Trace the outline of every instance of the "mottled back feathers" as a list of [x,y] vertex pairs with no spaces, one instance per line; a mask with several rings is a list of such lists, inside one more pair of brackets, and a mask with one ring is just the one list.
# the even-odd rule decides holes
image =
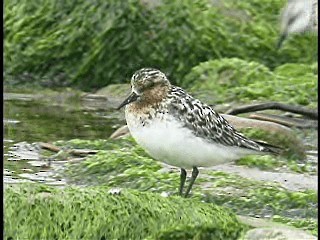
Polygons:
[[228,122],[228,121],[221,116],[209,106],[194,98],[188,94],[180,87],[172,86],[168,94],[164,104],[168,106],[168,113],[176,117],[179,121],[183,122],[185,126],[193,132],[195,136],[203,138],[213,143],[217,143],[228,146],[236,146],[260,152],[264,152],[277,153],[277,149],[272,147],[268,148],[266,144],[263,145],[247,138],[235,130]]

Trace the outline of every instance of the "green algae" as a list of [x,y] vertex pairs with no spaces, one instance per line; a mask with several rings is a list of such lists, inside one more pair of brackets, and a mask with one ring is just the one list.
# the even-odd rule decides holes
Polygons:
[[5,237],[16,239],[136,239],[147,238],[152,239],[160,232],[175,226],[187,225],[202,226],[210,226],[211,239],[237,239],[248,227],[238,221],[235,215],[228,210],[213,204],[202,203],[178,197],[163,198],[159,195],[150,193],[144,193],[132,190],[122,190],[117,194],[109,194],[109,188],[101,187],[92,187],[88,188],[70,187],[59,189],[37,184],[22,184],[18,186],[5,186]]
[[287,163],[287,161],[279,159],[269,155],[264,155],[266,156],[249,156],[242,158],[237,161],[236,162],[237,165],[242,165],[250,167],[256,167],[260,169],[261,170],[273,170],[276,168],[278,168],[286,165]]
[[161,240],[183,240],[187,239],[200,240],[212,239],[213,240],[218,238],[233,239],[237,239],[241,236],[237,235],[237,236],[232,232],[233,226],[231,225],[228,226],[230,230],[228,233],[224,233],[224,236],[218,235],[217,237],[217,226],[207,225],[198,225],[192,224],[194,225],[180,225],[172,227],[168,229],[166,229],[157,234],[154,239]]
[[298,228],[302,229],[311,233],[312,235],[317,236],[318,236],[318,221],[314,219],[310,218],[292,218],[284,217],[277,215],[276,215],[272,217],[272,219],[273,221],[282,223]]
[[106,2],[98,0],[88,2],[84,0],[78,1],[70,0],[57,3],[46,0],[19,1],[7,0],[5,4],[4,47],[5,80],[10,83],[14,79],[20,79],[20,83],[36,81],[46,85],[64,85],[69,84],[86,89],[94,89],[112,83],[122,83],[127,82],[132,73],[139,68],[148,66],[159,68],[168,74],[173,83],[184,86],[184,77],[195,65],[213,59],[237,57],[249,61],[255,61],[272,69],[285,63],[312,63],[315,59],[317,44],[310,48],[310,42],[316,43],[317,38],[311,35],[291,36],[279,52],[275,46],[279,33],[278,21],[280,10],[285,5],[285,0],[256,0],[248,2],[242,2],[235,0],[226,1],[188,0],[165,0],[154,6],[143,4],[140,0],[120,1],[114,0]]
[[[65,174],[71,182],[83,185],[102,185],[108,187],[115,187],[128,188],[157,193],[167,192],[176,195],[179,184],[179,171],[163,171],[160,163],[152,159],[138,146],[137,146],[132,138],[125,138],[120,140],[101,140],[93,141],[91,146],[90,141],[80,140],[74,140],[63,143],[67,146],[96,147],[96,149],[106,149],[100,151],[96,156],[92,156],[79,163],[68,165]],[[314,233],[313,225],[317,215],[317,209],[313,207],[317,204],[317,196],[316,192],[311,190],[301,191],[290,191],[285,189],[278,184],[271,182],[266,182],[256,181],[245,178],[239,176],[218,171],[213,171],[206,169],[202,169],[192,191],[192,199],[208,202],[227,207],[232,209],[235,213],[254,216],[269,217],[276,215],[286,218],[298,217],[300,219],[309,219],[311,232]],[[163,232],[163,236],[174,236],[186,233],[177,228]],[[270,160],[274,164],[271,168],[279,165],[268,157],[261,157],[266,158],[264,163],[268,169]],[[201,232],[203,230],[191,227],[193,233]],[[261,162],[254,160],[257,165]],[[307,225],[300,225],[303,229]]]
[[190,90],[194,92],[200,92],[200,98],[214,104],[226,102],[236,102],[245,103],[253,100],[262,101],[276,101],[291,104],[297,104],[307,106],[315,107],[317,103],[317,69],[316,64],[311,65],[303,64],[286,64],[279,67],[272,71],[267,67],[257,62],[243,60],[236,58],[224,58],[217,60],[212,60],[200,63],[197,67],[196,65],[185,78],[184,82],[192,86]]
[[[137,189],[144,191],[148,191],[148,190],[157,192],[168,191],[176,192],[179,182],[179,175],[174,173],[162,172],[160,163],[150,158],[144,150],[133,142],[132,138],[122,140],[105,141],[101,140],[93,141],[93,144],[88,144],[88,141],[76,140],[70,141],[65,145],[72,144],[70,146],[80,142],[80,146],[90,147],[90,149],[98,149],[105,146],[107,150],[103,150],[93,156],[87,158],[79,164],[68,164],[67,172],[65,173],[67,177],[71,178],[73,182],[76,182],[89,185],[105,185],[111,187],[121,187]],[[91,147],[99,146],[95,148]]]
[[206,190],[204,200],[207,202],[211,202],[231,208],[238,214],[265,217],[269,217],[275,215],[286,217],[290,217],[309,218],[315,220],[317,217],[318,210],[314,207],[317,203],[317,194],[314,190],[296,191],[290,191],[285,189],[278,184],[270,182],[264,182],[251,180],[238,176],[221,172],[211,172],[205,171],[205,173],[212,177],[210,182],[212,183],[210,190]]

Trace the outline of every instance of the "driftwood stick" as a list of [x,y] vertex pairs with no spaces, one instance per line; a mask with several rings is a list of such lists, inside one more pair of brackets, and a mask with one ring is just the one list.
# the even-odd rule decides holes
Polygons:
[[266,103],[254,104],[250,105],[242,106],[230,109],[226,112],[226,114],[235,115],[242,113],[246,113],[251,112],[264,110],[269,109],[274,109],[279,110],[286,111],[303,115],[304,116],[308,117],[311,119],[318,120],[318,112],[317,110],[309,109],[304,108],[300,106],[294,106],[276,102],[270,102]]
[[261,114],[255,113],[250,115],[249,114],[249,118],[254,119],[272,122],[284,125],[289,127],[306,128],[318,128],[318,121],[316,120],[304,119],[292,118],[283,116],[279,116],[270,114]]
[[[84,149],[69,149],[71,150],[66,150],[66,153],[70,154],[70,155],[83,157],[90,154],[95,154],[99,151],[98,150]],[[40,142],[39,145],[42,148],[53,152],[57,152],[57,153],[61,151],[62,149],[50,143],[46,143]]]
[[54,152],[59,152],[61,149],[58,147],[50,143],[48,143],[40,142],[39,145],[42,149],[44,149]]
[[75,156],[84,157],[87,155],[94,154],[98,153],[98,150],[84,149],[71,149],[73,150],[69,150],[68,153]]

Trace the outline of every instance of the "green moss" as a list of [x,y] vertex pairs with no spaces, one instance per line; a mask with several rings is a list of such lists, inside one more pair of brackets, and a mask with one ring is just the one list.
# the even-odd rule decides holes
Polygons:
[[192,84],[191,91],[196,92],[200,92],[199,97],[204,100],[213,103],[231,102],[230,101],[241,103],[250,102],[253,100],[276,101],[285,103],[302,105],[315,107],[317,103],[317,76],[315,63],[310,66],[306,64],[286,64],[278,68],[273,72],[263,65],[257,62],[248,61],[235,58],[224,58],[217,60],[212,60],[201,63],[193,68],[190,73],[186,76],[184,82]]
[[273,216],[272,220],[276,222],[284,223],[288,225],[308,231],[312,234],[316,236],[318,236],[318,221],[314,219],[310,218],[305,219],[299,218],[293,218],[283,217],[278,215],[274,215],[276,216]]
[[198,225],[194,224],[192,225],[180,225],[172,227],[168,229],[166,229],[157,234],[154,239],[161,240],[183,240],[188,239],[199,240],[203,240],[212,239],[212,240],[225,237],[227,239],[232,239],[239,238],[239,235],[236,236],[232,230],[234,227],[230,225],[230,231],[226,233],[224,233],[224,236],[217,236],[217,232],[218,232],[217,226],[207,225]]
[[310,65],[305,64],[287,63],[275,68],[274,73],[285,77],[295,77],[297,82],[302,82],[302,80],[298,78],[304,77],[305,79],[310,78],[311,78],[315,77],[313,76],[318,74],[318,67],[317,63],[314,63]]
[[317,210],[313,206],[317,204],[317,194],[315,191],[309,190],[298,192],[289,191],[276,184],[269,182],[264,182],[251,180],[237,176],[221,172],[207,172],[205,173],[213,177],[212,184],[212,189],[206,192],[205,202],[213,202],[217,204],[222,204],[232,209],[238,214],[258,216],[266,216],[279,215],[287,217],[292,217],[292,212],[295,212],[295,217],[307,218],[311,218],[315,219],[317,215]]
[[195,66],[201,62],[224,57],[234,57],[258,62],[271,68],[277,67],[284,63],[310,63],[315,60],[316,44],[311,49],[309,41],[317,42],[317,37],[307,35],[291,37],[279,52],[275,47],[278,36],[278,21],[280,9],[284,6],[286,0],[256,0],[248,2],[233,0],[228,1],[186,0],[165,0],[153,7],[139,0],[85,1],[63,1],[58,3],[46,0],[7,0],[5,4],[4,47],[5,78],[7,82],[18,79],[22,82],[37,81],[46,85],[59,85],[72,84],[87,89],[101,87],[111,83],[127,83],[133,72],[139,68],[149,66],[159,68],[168,74],[175,84],[184,85],[183,78]]
[[265,156],[250,156],[242,158],[236,161],[236,164],[239,165],[243,165],[251,167],[256,167],[262,170],[273,170],[282,166],[285,166],[287,161],[283,160],[281,161],[272,156],[267,155]]
[[150,158],[144,151],[144,150],[133,142],[132,138],[109,141],[99,140],[93,141],[89,145],[89,141],[75,140],[69,141],[66,146],[75,145],[92,149],[104,149],[97,154],[87,158],[79,164],[68,164],[68,170],[65,174],[75,182],[80,182],[86,184],[101,185],[106,185],[112,187],[122,187],[138,189],[145,191],[148,190],[159,192],[166,190],[170,190],[176,192],[179,182],[179,175],[174,173],[167,173],[160,171],[162,168],[160,163]]
[[261,170],[266,170],[279,171],[279,169],[284,169],[287,171],[292,171],[298,173],[306,173],[314,175],[317,173],[315,167],[314,169],[313,164],[309,163],[304,160],[289,160],[282,157],[262,156],[247,156],[236,161],[237,166],[238,165],[242,165],[250,167],[255,167],[260,169]]
[[87,188],[69,187],[59,189],[37,184],[22,184],[18,186],[7,186],[5,190],[5,223],[4,230],[6,239],[116,239],[138,239],[156,235],[158,232],[179,224],[186,225],[211,226],[213,239],[237,239],[246,228],[246,226],[238,222],[236,216],[229,211],[215,205],[196,202],[178,197],[163,198],[159,195],[134,191],[122,190],[119,195],[107,193],[109,189],[102,187]]

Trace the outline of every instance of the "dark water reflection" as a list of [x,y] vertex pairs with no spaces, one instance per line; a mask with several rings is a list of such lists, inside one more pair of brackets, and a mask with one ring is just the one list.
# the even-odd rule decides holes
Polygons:
[[4,136],[5,140],[11,140],[15,142],[23,141],[34,142],[39,141],[50,142],[58,140],[67,140],[75,138],[91,139],[104,138],[108,138],[110,134],[114,131],[116,127],[121,125],[117,119],[112,116],[112,112],[89,112],[82,109],[75,109],[69,110],[62,106],[51,106],[43,103],[15,101],[6,101],[4,104],[4,115],[5,119],[4,128]]

